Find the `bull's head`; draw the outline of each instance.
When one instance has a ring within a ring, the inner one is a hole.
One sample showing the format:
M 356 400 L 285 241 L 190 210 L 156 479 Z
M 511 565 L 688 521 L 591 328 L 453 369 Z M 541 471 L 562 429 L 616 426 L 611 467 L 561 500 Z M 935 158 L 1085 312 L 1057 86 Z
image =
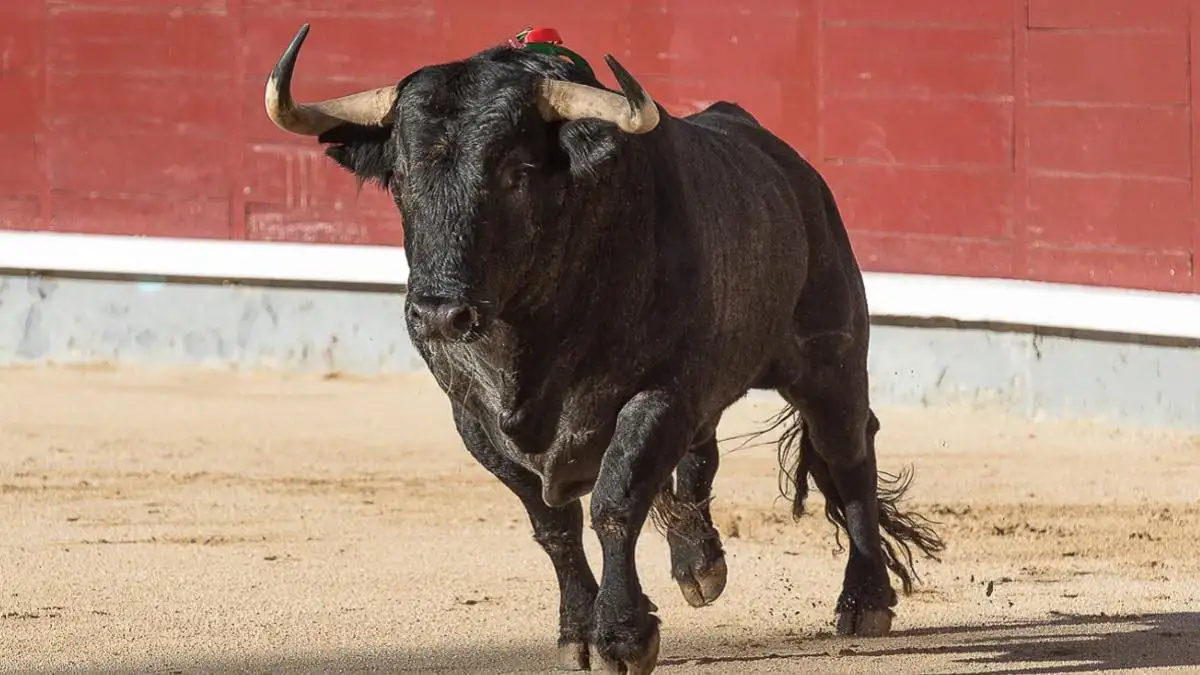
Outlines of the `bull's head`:
M 654 100 L 613 57 L 605 57 L 624 94 L 609 91 L 567 62 L 529 51 L 500 46 L 465 60 L 421 68 L 396 84 L 316 103 L 295 103 L 289 89 L 297 55 L 309 29 L 305 24 L 293 39 L 267 81 L 265 99 L 268 115 L 279 128 L 331 144 L 326 153 L 361 181 L 372 181 L 390 190 L 403 217 L 410 270 L 407 306 L 409 325 L 419 337 L 461 339 L 480 335 L 489 320 L 531 289 L 580 242 L 568 229 L 587 209 L 580 201 L 613 170 L 623 134 L 643 134 L 657 128 L 661 114 Z

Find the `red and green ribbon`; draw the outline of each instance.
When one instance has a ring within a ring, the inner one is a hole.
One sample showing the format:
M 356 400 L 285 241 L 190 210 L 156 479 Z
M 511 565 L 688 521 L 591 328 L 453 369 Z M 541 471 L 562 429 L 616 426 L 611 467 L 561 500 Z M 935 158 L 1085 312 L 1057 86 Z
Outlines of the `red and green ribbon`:
M 556 30 L 551 28 L 539 28 L 535 29 L 530 27 L 523 30 L 516 35 L 514 46 L 562 58 L 568 59 L 594 79 L 595 75 L 592 69 L 585 59 L 577 53 L 564 46 L 561 38 Z

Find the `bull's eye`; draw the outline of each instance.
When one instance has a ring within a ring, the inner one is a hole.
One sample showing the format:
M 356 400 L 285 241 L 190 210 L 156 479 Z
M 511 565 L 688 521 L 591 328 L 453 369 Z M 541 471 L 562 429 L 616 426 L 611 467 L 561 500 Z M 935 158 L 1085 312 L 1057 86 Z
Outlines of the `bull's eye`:
M 536 165 L 528 162 L 514 162 L 506 165 L 501 174 L 501 185 L 505 190 L 519 188 L 528 178 L 531 171 L 536 168 Z

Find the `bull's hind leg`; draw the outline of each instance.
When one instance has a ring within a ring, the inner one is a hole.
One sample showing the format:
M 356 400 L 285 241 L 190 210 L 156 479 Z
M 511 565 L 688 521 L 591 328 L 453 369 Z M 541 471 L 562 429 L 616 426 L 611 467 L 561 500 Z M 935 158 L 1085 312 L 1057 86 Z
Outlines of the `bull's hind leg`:
M 657 525 L 666 532 L 671 554 L 672 574 L 687 602 L 694 607 L 701 607 L 716 601 L 726 586 L 727 568 L 719 534 L 713 524 L 710 511 L 711 489 L 719 464 L 718 444 L 714 433 L 690 450 L 680 461 L 675 470 L 675 487 L 666 486 L 656 501 L 653 516 Z
M 583 515 L 581 504 L 577 501 L 558 508 L 548 507 L 542 499 L 541 483 L 537 476 L 508 459 L 494 448 L 481 424 L 455 404 L 454 409 L 455 423 L 467 448 L 480 464 L 499 479 L 522 501 L 532 525 L 534 537 L 548 555 L 555 569 L 560 593 L 558 656 L 558 667 L 562 670 L 588 670 L 590 666 L 587 636 L 591 628 L 593 607 L 598 588 L 597 582 L 589 565 L 582 545 Z
M 805 369 L 804 376 L 780 391 L 804 419 L 793 418 L 794 424 L 802 424 L 799 434 L 785 434 L 785 439 L 798 443 L 797 465 L 792 476 L 797 487 L 795 513 L 803 512 L 804 485 L 809 474 L 826 499 L 828 518 L 847 532 L 851 544 L 842 591 L 837 603 L 837 633 L 844 635 L 877 636 L 888 634 L 897 598 L 888 576 L 889 568 L 901 579 L 905 592 L 911 592 L 913 573 L 910 546 L 915 546 L 931 556 L 945 547 L 935 532 L 911 515 L 900 513 L 896 504 L 908 486 L 903 482 L 891 489 L 880 490 L 874 440 L 880 425 L 868 402 L 865 359 L 848 363 L 835 358 L 823 359 Z M 897 545 L 905 558 L 901 559 L 897 552 Z

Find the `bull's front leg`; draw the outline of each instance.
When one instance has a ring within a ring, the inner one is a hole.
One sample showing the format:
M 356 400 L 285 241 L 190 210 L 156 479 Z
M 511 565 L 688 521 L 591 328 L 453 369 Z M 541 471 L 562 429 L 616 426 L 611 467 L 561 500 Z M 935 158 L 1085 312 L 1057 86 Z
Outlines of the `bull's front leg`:
M 587 639 L 598 585 L 588 564 L 582 544 L 583 516 L 581 504 L 577 501 L 558 508 L 547 507 L 541 496 L 541 483 L 538 477 L 506 457 L 493 446 L 480 422 L 458 405 L 454 405 L 454 419 L 460 434 L 469 451 L 483 467 L 498 478 L 522 501 L 531 523 L 534 537 L 549 557 L 555 569 L 560 593 L 558 656 L 558 668 L 562 670 L 589 670 L 590 663 Z
M 659 390 L 637 394 L 620 411 L 612 441 L 606 450 L 592 495 L 591 508 L 592 527 L 597 533 L 603 553 L 603 573 L 595 605 L 591 641 L 598 659 L 607 671 L 635 675 L 649 673 L 656 667 L 659 644 L 659 619 L 651 613 L 655 610 L 642 591 L 635 563 L 636 543 L 654 501 L 689 444 L 695 427 L 691 412 L 671 395 Z

